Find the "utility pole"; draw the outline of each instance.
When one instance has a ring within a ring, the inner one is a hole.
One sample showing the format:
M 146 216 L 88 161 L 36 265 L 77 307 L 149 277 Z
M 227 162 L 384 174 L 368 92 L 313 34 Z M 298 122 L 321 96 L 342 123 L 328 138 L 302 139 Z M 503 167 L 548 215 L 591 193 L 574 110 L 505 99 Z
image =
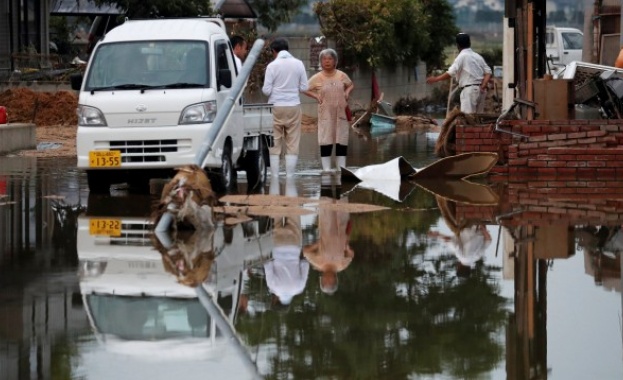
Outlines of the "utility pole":
M 587 62 L 593 63 L 593 12 L 595 8 L 596 4 L 598 0 L 584 0 L 584 14 L 583 37 L 583 46 L 582 61 Z

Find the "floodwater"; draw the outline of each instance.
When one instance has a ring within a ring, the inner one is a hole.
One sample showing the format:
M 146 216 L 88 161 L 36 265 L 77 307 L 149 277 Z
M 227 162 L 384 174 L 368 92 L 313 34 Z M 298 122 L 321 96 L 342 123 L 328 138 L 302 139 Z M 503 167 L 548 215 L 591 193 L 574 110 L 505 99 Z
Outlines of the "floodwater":
M 623 194 L 603 195 L 618 182 L 602 184 L 605 190 L 586 196 L 572 196 L 583 183 L 569 182 L 563 191 L 551 191 L 546 182 L 469 184 L 446 183 L 404 184 L 391 193 L 362 188 L 319 175 L 314 133 L 304 135 L 298 175 L 293 182 L 281 177 L 278 192 L 310 198 L 302 207 L 310 213 L 288 213 L 258 217 L 233 225 L 219 225 L 210 233 L 153 236 L 147 222 L 153 198 L 116 189 L 110 197 L 88 196 L 85 175 L 74 168 L 74 160 L 15 158 L 0 159 L 0 379 L 249 379 L 623 379 L 621 268 Z M 350 168 L 380 163 L 401 155 L 416 168 L 434 161 L 433 142 L 424 133 L 367 139 L 352 136 L 347 164 Z M 347 206 L 359 203 L 386 206 L 387 210 L 370 212 Z M 340 207 L 314 208 L 321 198 Z M 245 179 L 239 172 L 239 193 L 245 194 Z

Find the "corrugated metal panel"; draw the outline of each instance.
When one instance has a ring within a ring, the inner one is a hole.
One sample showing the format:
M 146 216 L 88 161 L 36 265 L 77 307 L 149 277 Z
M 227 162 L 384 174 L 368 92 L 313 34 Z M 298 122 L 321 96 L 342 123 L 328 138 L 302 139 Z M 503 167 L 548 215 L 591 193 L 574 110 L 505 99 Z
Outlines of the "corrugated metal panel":
M 8 2 L 2 4 L 2 9 L 0 9 L 0 70 L 10 70 L 10 36 L 11 36 L 9 28 L 10 26 L 10 16 L 8 12 Z

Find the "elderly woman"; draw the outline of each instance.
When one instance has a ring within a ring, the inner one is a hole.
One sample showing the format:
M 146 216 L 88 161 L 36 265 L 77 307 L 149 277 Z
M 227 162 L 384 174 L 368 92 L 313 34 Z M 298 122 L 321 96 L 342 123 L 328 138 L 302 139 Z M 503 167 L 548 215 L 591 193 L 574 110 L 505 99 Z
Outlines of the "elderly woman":
M 318 140 L 323 171 L 327 172 L 331 171 L 331 157 L 334 145 L 335 149 L 337 171 L 341 166 L 345 168 L 348 142 L 348 134 L 350 126 L 346 116 L 347 101 L 354 86 L 348 75 L 336 68 L 338 60 L 336 51 L 330 48 L 320 51 L 319 58 L 322 70 L 309 79 L 309 87 L 305 94 L 316 99 L 318 103 Z

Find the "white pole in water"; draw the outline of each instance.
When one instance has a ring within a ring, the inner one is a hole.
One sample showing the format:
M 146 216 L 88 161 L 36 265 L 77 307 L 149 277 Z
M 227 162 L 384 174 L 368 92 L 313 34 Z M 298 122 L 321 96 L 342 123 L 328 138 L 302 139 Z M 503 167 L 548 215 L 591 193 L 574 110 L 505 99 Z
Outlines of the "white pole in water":
M 243 364 L 252 375 L 254 379 L 261 379 L 259 372 L 248 351 L 240 339 L 231 323 L 223 313 L 222 309 L 217 305 L 213 298 L 203 287 L 203 285 L 199 285 L 195 289 L 200 302 L 219 329 L 223 337 L 225 337 L 232 346 L 242 360 Z
M 228 96 L 224 100 L 223 104 L 219 106 L 216 116 L 204 139 L 199 151 L 196 155 L 195 162 L 199 167 L 202 167 L 203 162 L 211 150 L 214 141 L 230 116 L 232 112 L 234 104 L 241 95 L 243 91 L 248 78 L 257 59 L 264 45 L 264 39 L 257 39 L 254 43 L 240 71 L 233 84 Z M 169 229 L 173 219 L 171 213 L 167 211 L 162 216 L 155 230 L 158 231 L 165 231 Z

